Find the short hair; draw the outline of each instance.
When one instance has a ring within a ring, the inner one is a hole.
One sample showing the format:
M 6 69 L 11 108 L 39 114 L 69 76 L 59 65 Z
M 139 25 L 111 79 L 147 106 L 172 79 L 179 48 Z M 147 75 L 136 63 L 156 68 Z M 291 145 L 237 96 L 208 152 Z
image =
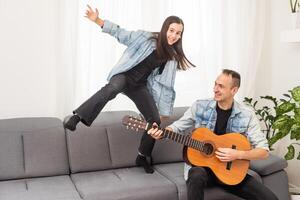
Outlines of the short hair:
M 233 85 L 234 87 L 238 87 L 239 89 L 241 82 L 241 77 L 239 73 L 233 70 L 228 69 L 224 69 L 223 68 L 222 73 L 232 77 L 233 81 Z

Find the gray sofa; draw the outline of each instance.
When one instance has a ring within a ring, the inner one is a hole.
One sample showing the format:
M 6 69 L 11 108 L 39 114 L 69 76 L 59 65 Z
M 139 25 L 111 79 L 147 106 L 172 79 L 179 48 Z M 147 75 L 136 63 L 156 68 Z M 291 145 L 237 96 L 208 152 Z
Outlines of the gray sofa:
M 140 138 L 142 134 L 127 130 L 121 124 L 122 117 L 129 114 L 139 116 L 136 112 L 128 111 L 102 112 L 90 128 L 79 125 L 75 132 L 64 131 L 61 120 L 56 118 L 21 118 L 0 120 L 0 200 L 77 200 L 81 199 L 94 200 L 181 200 L 187 199 L 185 182 L 183 176 L 182 146 L 171 141 L 161 140 L 157 142 L 153 154 L 155 174 L 145 174 L 143 169 L 135 166 L 135 159 Z M 271 154 L 268 160 L 251 162 L 251 168 L 250 173 L 272 190 L 282 200 L 289 200 L 287 175 L 284 169 L 287 165 L 286 161 Z M 205 190 L 206 199 L 227 199 L 234 200 L 240 199 L 217 187 L 213 187 Z M 187 108 L 176 108 L 174 116 L 167 122 L 163 126 L 180 117 Z

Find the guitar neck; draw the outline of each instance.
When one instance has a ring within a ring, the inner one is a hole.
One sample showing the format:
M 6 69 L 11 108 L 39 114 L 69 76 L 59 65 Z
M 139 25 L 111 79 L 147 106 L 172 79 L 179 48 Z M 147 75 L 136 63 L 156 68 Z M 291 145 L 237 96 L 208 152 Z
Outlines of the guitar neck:
M 163 137 L 174 141 L 188 147 L 201 151 L 205 153 L 211 153 L 213 149 L 212 145 L 207 145 L 207 142 L 203 142 L 192 138 L 191 137 L 190 135 L 184 135 L 165 129 L 161 129 L 163 132 Z M 122 122 L 127 128 L 130 128 L 137 131 L 140 130 L 145 130 L 147 131 L 152 128 L 152 124 L 150 124 L 147 122 L 141 119 L 136 118 L 128 115 L 124 116 Z
M 185 146 L 190 147 L 192 148 L 204 152 L 202 151 L 206 151 L 205 146 L 205 142 L 200 142 L 202 141 L 196 140 L 191 138 L 190 135 L 185 135 L 181 134 L 165 129 L 160 129 L 164 132 L 162 133 L 164 138 L 167 138 L 176 142 L 184 145 Z M 151 127 L 147 122 L 147 127 L 151 128 Z

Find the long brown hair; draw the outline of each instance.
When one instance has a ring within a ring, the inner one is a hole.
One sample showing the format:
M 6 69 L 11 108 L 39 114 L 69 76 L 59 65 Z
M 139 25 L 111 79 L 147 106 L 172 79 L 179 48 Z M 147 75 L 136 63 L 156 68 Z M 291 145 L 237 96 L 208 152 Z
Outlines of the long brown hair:
M 183 51 L 182 46 L 182 40 L 184 28 L 183 20 L 176 16 L 170 16 L 165 19 L 165 20 L 159 33 L 154 33 L 157 42 L 156 43 L 157 52 L 159 57 L 164 59 L 169 60 L 175 59 L 178 63 L 177 69 L 184 70 L 192 66 L 195 67 L 195 65 L 190 62 L 186 57 Z M 181 36 L 178 41 L 171 46 L 168 44 L 167 37 L 167 32 L 169 28 L 170 24 L 171 24 L 174 23 L 180 24 L 183 26 L 183 30 L 182 31 Z

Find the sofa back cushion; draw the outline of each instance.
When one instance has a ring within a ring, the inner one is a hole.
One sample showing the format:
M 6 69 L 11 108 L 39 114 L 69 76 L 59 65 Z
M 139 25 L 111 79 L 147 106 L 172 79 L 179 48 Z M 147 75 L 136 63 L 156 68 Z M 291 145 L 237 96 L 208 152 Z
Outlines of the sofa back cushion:
M 181 144 L 168 139 L 164 139 L 162 140 L 158 140 L 156 143 L 152 153 L 153 160 L 154 164 L 166 163 L 171 162 L 178 162 L 183 161 L 183 153 L 182 155 L 183 149 L 183 145 Z M 188 108 L 189 107 L 176 107 L 175 106 L 174 111 L 172 116 L 168 118 L 168 120 L 162 122 L 161 127 L 164 128 L 180 118 Z M 185 131 L 188 133 L 190 130 Z
M 122 118 L 126 115 L 130 115 L 138 117 L 138 114 L 132 111 L 112 111 L 108 112 L 101 112 L 99 115 L 90 127 L 86 127 L 80 123 L 77 127 L 76 131 L 73 132 L 67 131 L 67 139 L 69 155 L 70 168 L 72 173 L 110 169 L 124 167 L 130 167 L 135 166 L 135 159 L 137 155 L 138 148 L 143 131 L 136 132 L 131 130 L 127 130 L 122 124 Z M 153 159 L 155 163 L 161 163 L 182 161 L 182 146 L 172 141 L 164 140 L 158 140 L 154 148 L 153 155 Z M 176 108 L 173 116 L 162 124 L 163 127 L 182 116 L 182 115 L 187 108 Z
M 0 120 L 0 180 L 45 176 L 68 174 L 69 172 L 65 133 L 62 125 L 62 121 L 56 118 L 16 118 L 14 119 L 8 119 Z
M 122 124 L 122 118 L 126 115 L 132 115 L 137 116 L 137 113 L 130 111 L 111 111 L 109 112 L 101 112 L 90 127 L 86 127 L 80 123 L 77 127 L 76 131 L 73 132 L 67 131 L 67 139 L 69 156 L 70 168 L 72 173 L 87 171 L 92 171 L 109 169 L 123 167 L 135 166 L 135 158 L 137 154 L 137 148 L 142 134 L 133 134 L 132 131 L 126 129 Z

